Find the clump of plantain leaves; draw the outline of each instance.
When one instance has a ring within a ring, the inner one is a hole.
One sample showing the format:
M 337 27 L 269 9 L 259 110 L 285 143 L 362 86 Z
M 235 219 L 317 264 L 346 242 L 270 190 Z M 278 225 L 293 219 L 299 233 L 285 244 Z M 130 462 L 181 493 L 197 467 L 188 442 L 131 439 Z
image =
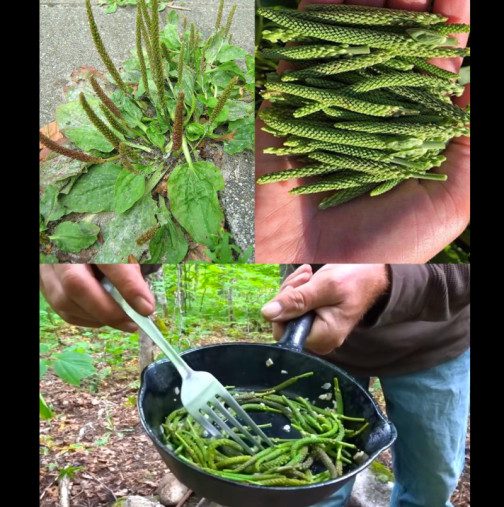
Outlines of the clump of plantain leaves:
M 40 165 L 40 228 L 41 262 L 71 261 L 108 263 L 135 261 L 143 263 L 178 262 L 184 260 L 191 245 L 206 245 L 207 260 L 221 258 L 224 244 L 228 256 L 244 262 L 251 253 L 252 246 L 242 254 L 230 240 L 217 193 L 225 187 L 219 167 L 200 155 L 203 140 L 222 143 L 222 150 L 231 156 L 253 147 L 254 139 L 253 111 L 254 77 L 254 58 L 244 50 L 232 44 L 230 29 L 236 5 L 229 10 L 227 21 L 222 22 L 224 2 L 220 4 L 215 30 L 207 39 L 184 18 L 182 33 L 178 13 L 172 10 L 166 17 L 166 25 L 159 30 L 158 1 L 152 0 L 150 10 L 144 0 L 138 2 L 136 47 L 120 71 L 111 63 L 94 21 L 90 0 L 85 0 L 93 40 L 108 72 L 88 71 L 82 88 L 69 88 L 66 92 L 67 102 L 56 109 L 57 127 L 69 142 L 63 146 L 40 134 L 41 143 L 53 152 Z

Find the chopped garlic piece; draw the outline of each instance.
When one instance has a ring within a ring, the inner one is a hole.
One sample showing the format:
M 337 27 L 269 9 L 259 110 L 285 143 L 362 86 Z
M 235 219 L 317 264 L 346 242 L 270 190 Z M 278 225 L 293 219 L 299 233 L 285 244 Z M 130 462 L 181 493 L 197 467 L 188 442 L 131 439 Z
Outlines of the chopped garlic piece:
M 331 400 L 332 396 L 332 393 L 328 393 L 320 395 L 319 396 L 318 398 L 322 400 Z
M 266 364 L 267 367 L 269 367 L 273 365 L 274 364 L 271 358 L 268 358 L 265 364 Z
M 288 371 L 284 370 L 281 370 L 281 374 L 288 374 Z
M 321 388 L 326 390 L 330 388 L 331 386 L 332 385 L 328 382 L 327 382 L 321 386 Z
M 287 424 L 282 428 L 282 429 L 287 432 L 290 432 L 291 428 L 291 426 Z
M 180 391 L 181 390 L 177 387 L 175 387 L 174 390 L 175 394 L 178 395 L 179 395 Z

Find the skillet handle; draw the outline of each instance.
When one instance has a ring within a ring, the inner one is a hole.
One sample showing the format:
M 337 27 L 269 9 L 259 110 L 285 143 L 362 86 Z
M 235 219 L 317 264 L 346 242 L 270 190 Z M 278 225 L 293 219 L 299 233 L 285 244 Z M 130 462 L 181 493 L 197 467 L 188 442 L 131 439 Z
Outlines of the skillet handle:
M 290 320 L 287 324 L 283 335 L 278 343 L 278 347 L 286 348 L 295 351 L 302 351 L 307 337 L 310 332 L 316 314 L 314 311 L 310 311 L 300 317 Z

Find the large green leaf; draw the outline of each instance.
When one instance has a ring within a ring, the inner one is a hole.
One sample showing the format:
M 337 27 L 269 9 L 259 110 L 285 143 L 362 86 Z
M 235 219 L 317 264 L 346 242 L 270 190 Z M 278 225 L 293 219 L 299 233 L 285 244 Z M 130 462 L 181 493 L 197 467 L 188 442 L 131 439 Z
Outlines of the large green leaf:
M 142 174 L 138 175 L 127 170 L 123 169 L 117 178 L 114 190 L 114 211 L 118 214 L 120 214 L 131 208 L 142 196 L 145 190 L 145 176 Z
M 245 50 L 236 46 L 232 45 L 224 44 L 217 55 L 216 60 L 221 62 L 225 62 L 238 59 L 242 59 L 246 57 L 247 53 Z
M 58 200 L 59 190 L 53 185 L 49 185 L 46 189 L 40 201 L 40 212 L 44 219 L 44 223 L 46 226 L 48 222 L 57 220 L 69 212 Z
M 246 102 L 237 100 L 227 100 L 226 105 L 229 111 L 228 121 L 234 121 L 239 119 L 246 118 L 253 114 L 254 109 L 253 103 Z
M 109 211 L 113 210 L 114 200 L 114 189 L 115 183 L 121 171 L 121 166 L 109 162 L 91 167 L 87 173 L 78 178 L 69 194 L 62 197 L 61 203 L 72 211 L 83 213 L 87 212 L 94 213 L 102 211 Z
M 181 262 L 184 258 L 188 250 L 188 244 L 181 229 L 170 219 L 166 224 L 161 226 L 149 243 L 149 250 L 152 263 L 166 263 L 175 264 Z
M 142 110 L 138 107 L 134 100 L 127 96 L 122 90 L 117 90 L 112 94 L 111 98 L 120 110 L 129 126 L 133 127 L 140 123 L 142 118 L 143 114 Z M 132 132 L 130 137 L 135 137 Z
M 40 189 L 43 190 L 49 185 L 53 185 L 60 190 L 65 186 L 70 179 L 84 172 L 89 163 L 83 162 L 60 155 L 40 163 L 39 170 L 40 175 L 39 180 Z
M 214 35 L 207 47 L 205 51 L 205 58 L 208 65 L 212 65 L 216 59 L 217 56 L 223 44 L 223 38 L 219 35 Z
M 255 135 L 254 134 L 254 126 L 253 117 L 242 119 L 229 123 L 229 132 L 236 130 L 236 132 L 232 140 L 224 140 L 224 151 L 229 154 L 234 154 L 242 151 L 248 148 L 252 149 L 254 144 Z
M 79 101 L 74 101 L 58 106 L 56 110 L 56 120 L 60 129 L 65 136 L 83 150 L 88 151 L 94 149 L 104 152 L 111 152 L 114 148 L 110 142 L 100 133 L 88 118 Z M 101 119 L 105 120 L 104 116 L 99 107 L 100 100 L 94 97 L 86 96 L 87 100 L 92 108 Z M 115 131 L 120 139 L 124 139 L 123 135 Z
M 63 380 L 73 385 L 80 386 L 80 381 L 84 378 L 89 376 L 95 373 L 95 369 L 92 364 L 92 358 L 88 354 L 71 351 L 65 351 L 56 356 L 53 367 L 58 376 Z
M 224 181 L 219 168 L 209 162 L 202 161 L 194 163 L 192 168 L 187 164 L 175 167 L 168 180 L 168 193 L 170 200 L 172 213 L 180 224 L 187 230 L 193 239 L 197 242 L 212 246 L 218 234 L 224 218 L 218 199 L 217 191 L 224 189 Z
M 49 238 L 54 241 L 55 241 L 59 249 L 63 251 L 74 252 L 78 252 L 92 245 L 97 240 L 97 236 L 100 230 L 99 226 L 88 222 L 80 222 L 78 223 L 66 221 L 59 224 L 55 229 L 54 234 Z
M 139 258 L 145 250 L 145 245 L 138 245 L 135 240 L 139 236 L 147 231 L 157 223 L 155 213 L 158 212 L 156 203 L 152 198 L 148 192 L 131 208 L 118 216 L 107 224 L 103 226 L 102 233 L 104 240 L 102 245 L 97 246 L 98 251 L 92 262 L 111 263 L 115 263 L 126 262 L 129 254 Z

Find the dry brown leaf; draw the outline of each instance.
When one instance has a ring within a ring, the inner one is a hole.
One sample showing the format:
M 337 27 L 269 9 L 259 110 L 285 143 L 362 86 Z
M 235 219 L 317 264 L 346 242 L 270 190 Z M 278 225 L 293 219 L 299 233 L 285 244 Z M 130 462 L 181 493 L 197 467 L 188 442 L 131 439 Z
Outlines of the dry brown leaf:
M 194 260 L 199 261 L 203 261 L 212 262 L 210 258 L 205 254 L 205 250 L 208 248 L 206 245 L 194 243 L 190 243 L 189 250 L 184 261 Z
M 64 137 L 59 128 L 56 121 L 55 121 L 46 125 L 40 129 L 40 132 L 52 140 L 56 142 Z M 44 148 L 44 145 L 41 143 L 38 144 L 40 149 Z
M 235 130 L 223 136 L 214 139 L 215 141 L 232 140 L 234 137 L 237 131 L 237 129 L 235 129 Z

